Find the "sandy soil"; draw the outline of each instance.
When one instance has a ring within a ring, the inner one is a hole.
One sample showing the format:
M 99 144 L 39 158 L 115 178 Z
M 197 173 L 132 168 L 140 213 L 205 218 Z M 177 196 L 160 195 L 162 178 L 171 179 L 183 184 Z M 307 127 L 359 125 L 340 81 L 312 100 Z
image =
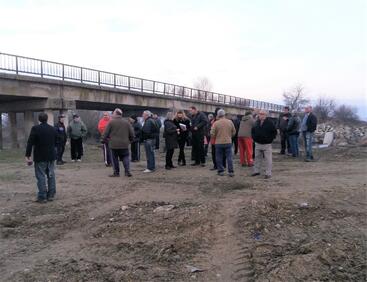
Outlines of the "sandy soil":
M 132 165 L 133 178 L 109 178 L 110 168 L 105 168 L 101 161 L 101 153 L 96 146 L 88 146 L 85 162 L 78 164 L 69 163 L 57 169 L 57 200 L 46 204 L 34 203 L 36 187 L 32 168 L 24 165 L 21 151 L 0 151 L 0 281 L 7 281 L 362 281 L 366 281 L 366 165 L 367 149 L 360 147 L 327 150 L 320 152 L 318 162 L 308 163 L 275 154 L 272 180 L 265 180 L 261 177 L 249 177 L 251 169 L 239 167 L 236 159 L 236 174 L 234 178 L 216 176 L 209 168 L 194 168 L 190 166 L 169 171 L 163 169 L 163 154 L 160 154 L 159 169 L 155 174 L 143 174 L 144 162 Z M 174 209 L 167 211 L 156 211 L 157 206 L 174 205 Z

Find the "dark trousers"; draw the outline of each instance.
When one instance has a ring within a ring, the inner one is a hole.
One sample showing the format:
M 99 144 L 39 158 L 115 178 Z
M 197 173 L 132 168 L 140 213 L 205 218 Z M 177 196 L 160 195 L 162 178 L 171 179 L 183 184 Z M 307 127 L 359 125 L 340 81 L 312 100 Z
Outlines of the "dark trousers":
M 109 147 L 109 144 L 108 143 L 104 143 L 102 148 L 103 150 L 104 162 L 106 166 L 107 166 L 111 165 L 112 161 L 111 162 L 112 156 L 110 155 L 112 155 L 111 151 Z
M 65 149 L 65 143 L 61 143 L 63 144 L 56 144 L 57 161 L 58 162 L 62 162 L 63 160 L 63 158 L 62 160 Z
M 173 167 L 173 163 L 172 160 L 174 152 L 174 149 L 166 149 L 166 165 L 164 166 L 169 167 Z
M 282 131 L 280 131 L 281 143 L 281 153 L 284 154 L 285 154 L 286 148 L 289 155 L 291 152 L 291 148 L 288 136 L 286 132 Z
M 234 147 L 234 154 L 236 155 L 238 152 L 238 137 L 233 137 L 232 139 L 232 143 Z
M 120 168 L 119 161 L 122 161 L 125 171 L 125 173 L 128 173 L 130 170 L 129 149 L 112 149 L 112 163 L 115 176 L 120 174 Z
M 80 139 L 71 139 L 71 158 L 72 160 L 81 159 L 83 155 L 83 147 L 82 138 L 78 138 Z
M 140 142 L 138 141 L 136 141 L 131 143 L 131 160 L 134 161 L 140 161 Z
M 160 146 L 160 136 L 158 133 L 155 138 L 155 149 L 158 150 L 159 150 Z
M 254 140 L 252 145 L 253 147 L 253 151 L 252 158 L 255 159 L 255 143 Z
M 199 133 L 193 133 L 192 136 L 192 157 L 196 164 L 201 164 L 199 163 L 205 164 L 205 159 L 204 140 L 204 135 Z
M 184 164 L 186 164 L 185 153 L 184 151 L 186 143 L 186 139 L 180 140 L 179 138 L 178 142 L 179 148 L 179 155 L 178 160 L 179 164 L 181 162 Z
M 211 147 L 212 160 L 214 168 L 217 169 L 217 164 L 216 153 L 216 149 L 214 144 L 212 144 Z M 226 156 L 224 153 L 223 157 L 222 162 L 224 169 L 226 166 Z

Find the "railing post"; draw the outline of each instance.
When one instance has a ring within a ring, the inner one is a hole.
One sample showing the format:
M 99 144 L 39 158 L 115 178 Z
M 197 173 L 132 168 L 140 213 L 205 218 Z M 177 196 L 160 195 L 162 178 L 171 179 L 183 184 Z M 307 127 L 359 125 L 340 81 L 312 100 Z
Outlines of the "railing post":
M 166 95 L 166 83 L 164 83 L 163 95 Z
M 116 74 L 113 74 L 113 80 L 114 88 L 116 88 Z
M 98 71 L 98 84 L 100 87 L 100 71 Z
M 176 85 L 174 85 L 173 92 L 173 96 L 176 96 Z
M 40 69 L 41 75 L 42 78 L 43 76 L 43 62 L 41 59 L 40 63 L 41 71 Z
M 184 99 L 185 95 L 185 87 L 182 87 L 182 96 Z
M 190 99 L 193 99 L 193 90 L 194 89 L 190 88 Z
M 83 68 L 80 68 L 80 78 L 82 84 L 83 82 Z
M 144 90 L 144 81 L 145 80 L 141 79 L 141 91 L 143 94 Z
M 153 81 L 153 94 L 155 94 L 155 81 Z
M 128 77 L 128 89 L 130 92 L 131 86 L 130 77 Z
M 65 78 L 65 77 L 64 71 L 65 73 L 64 68 L 65 67 L 63 63 L 62 66 L 62 80 L 66 79 Z
M 18 74 L 18 56 L 15 56 L 16 60 L 16 74 Z

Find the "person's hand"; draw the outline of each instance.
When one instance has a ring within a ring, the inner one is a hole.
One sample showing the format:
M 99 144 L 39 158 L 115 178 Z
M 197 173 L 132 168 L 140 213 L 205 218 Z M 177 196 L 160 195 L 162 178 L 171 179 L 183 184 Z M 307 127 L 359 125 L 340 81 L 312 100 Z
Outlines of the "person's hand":
M 30 157 L 25 157 L 25 161 L 28 163 L 32 161 Z
M 196 127 L 193 128 L 195 132 L 196 131 L 199 129 Z

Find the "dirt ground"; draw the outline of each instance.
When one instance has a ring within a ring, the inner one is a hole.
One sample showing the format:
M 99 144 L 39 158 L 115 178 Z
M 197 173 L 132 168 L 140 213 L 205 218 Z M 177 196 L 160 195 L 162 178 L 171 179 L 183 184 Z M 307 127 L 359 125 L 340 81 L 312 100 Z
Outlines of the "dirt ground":
M 90 144 L 83 163 L 69 163 L 57 169 L 57 200 L 44 204 L 35 203 L 36 190 L 33 168 L 24 164 L 22 151 L 0 151 L 0 281 L 290 281 L 366 281 L 366 170 L 367 148 L 357 147 L 338 149 L 334 148 L 321 151 L 317 162 L 307 163 L 274 153 L 273 179 L 266 180 L 261 177 L 250 177 L 251 168 L 239 167 L 236 157 L 235 177 L 219 177 L 207 168 L 186 167 L 168 171 L 163 169 L 163 153 L 159 157 L 159 170 L 152 174 L 143 174 L 144 161 L 132 164 L 133 178 L 109 178 L 112 169 L 103 166 L 100 149 Z M 158 208 L 174 204 L 174 209 L 163 211 Z

